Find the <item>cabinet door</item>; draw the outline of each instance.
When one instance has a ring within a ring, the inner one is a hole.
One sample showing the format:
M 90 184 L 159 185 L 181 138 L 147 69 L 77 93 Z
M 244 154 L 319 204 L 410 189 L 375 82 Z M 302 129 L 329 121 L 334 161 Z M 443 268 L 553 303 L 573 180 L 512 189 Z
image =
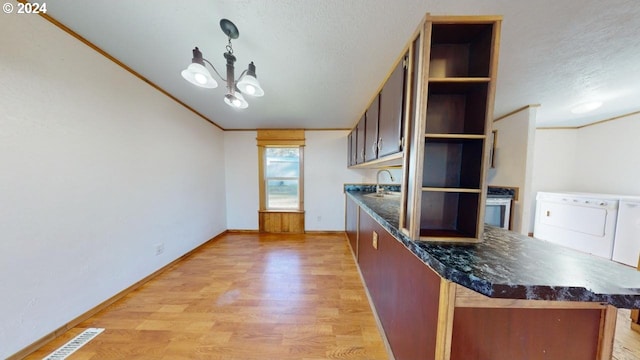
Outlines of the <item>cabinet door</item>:
M 376 308 L 396 360 L 427 359 L 435 359 L 436 343 L 441 278 L 414 255 L 389 233 L 380 227 L 379 247 L 381 272 L 380 285 L 382 289 Z
M 381 270 L 379 264 L 380 260 L 378 252 L 373 246 L 373 232 L 377 230 L 376 223 L 370 215 L 362 211 L 360 215 L 359 229 L 358 260 L 358 264 L 366 286 L 375 305 L 377 305 L 376 299 L 379 297 L 381 276 L 379 272 Z
M 357 162 L 357 149 L 356 145 L 357 139 L 357 128 L 356 126 L 350 133 L 348 137 L 348 152 L 347 150 L 348 158 L 347 160 L 348 166 L 352 166 L 356 164 Z
M 360 238 L 358 263 L 367 288 L 396 360 L 434 359 L 436 350 L 437 325 L 441 278 L 406 248 L 364 211 L 360 212 Z M 378 235 L 377 250 L 373 245 L 373 232 Z
M 378 150 L 377 146 L 378 142 L 378 132 L 379 110 L 379 95 L 374 98 L 374 99 L 370 106 L 366 112 L 366 119 L 365 142 L 365 161 L 369 161 L 377 159 L 378 155 Z
M 406 70 L 404 65 L 406 61 L 400 61 L 383 87 L 380 96 L 380 110 L 378 132 L 379 130 L 378 143 L 378 157 L 382 157 L 388 155 L 401 152 L 402 131 L 404 107 L 405 83 Z
M 364 163 L 365 159 L 365 124 L 366 126 L 365 116 L 363 115 L 359 122 L 357 126 L 356 145 L 356 164 Z
M 355 257 L 357 260 L 358 254 L 358 226 L 359 206 L 347 196 L 346 201 L 345 217 L 346 215 L 345 224 L 345 229 L 349 242 L 350 246 Z

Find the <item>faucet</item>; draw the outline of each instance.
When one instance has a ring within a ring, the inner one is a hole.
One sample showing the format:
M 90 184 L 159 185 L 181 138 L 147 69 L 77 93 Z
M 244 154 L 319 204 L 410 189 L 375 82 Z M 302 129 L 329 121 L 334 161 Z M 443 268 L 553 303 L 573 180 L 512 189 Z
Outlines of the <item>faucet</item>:
M 380 173 L 385 172 L 387 172 L 389 175 L 391 181 L 395 181 L 395 180 L 393 176 L 389 170 L 385 169 L 379 169 L 376 175 L 376 193 L 378 196 L 382 196 L 383 192 L 382 188 L 380 186 L 379 181 L 379 177 Z

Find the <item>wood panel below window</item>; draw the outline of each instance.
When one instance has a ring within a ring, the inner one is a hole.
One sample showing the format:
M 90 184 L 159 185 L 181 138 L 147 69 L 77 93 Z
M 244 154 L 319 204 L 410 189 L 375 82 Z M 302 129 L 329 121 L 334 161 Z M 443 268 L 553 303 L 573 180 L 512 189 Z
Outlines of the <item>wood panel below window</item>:
M 304 233 L 304 211 L 289 211 L 285 212 L 269 211 L 259 211 L 259 232 L 276 233 Z

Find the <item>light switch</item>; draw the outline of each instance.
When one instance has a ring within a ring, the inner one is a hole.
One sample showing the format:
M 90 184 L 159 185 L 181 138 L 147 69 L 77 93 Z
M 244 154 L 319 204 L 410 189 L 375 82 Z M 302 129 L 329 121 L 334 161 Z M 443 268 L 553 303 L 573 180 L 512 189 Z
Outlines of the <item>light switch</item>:
M 373 248 L 377 250 L 378 248 L 378 235 L 374 230 L 373 234 L 373 238 L 372 243 Z

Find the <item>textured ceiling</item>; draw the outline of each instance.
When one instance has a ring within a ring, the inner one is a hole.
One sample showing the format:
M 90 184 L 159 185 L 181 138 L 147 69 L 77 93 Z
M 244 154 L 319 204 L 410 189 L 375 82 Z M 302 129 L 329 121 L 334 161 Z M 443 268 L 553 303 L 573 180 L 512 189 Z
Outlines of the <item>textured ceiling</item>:
M 576 126 L 640 110 L 640 0 L 527 1 L 487 0 L 430 1 L 418 0 L 273 0 L 169 1 L 57 0 L 48 4 L 48 14 L 225 129 L 286 128 L 326 129 L 351 128 L 359 118 L 426 12 L 436 15 L 500 15 L 504 16 L 494 116 L 498 117 L 530 104 L 540 104 L 537 126 Z M 255 61 L 259 80 L 266 93 L 262 98 L 247 98 L 249 109 L 235 110 L 223 103 L 224 84 L 215 89 L 199 89 L 180 78 L 180 71 L 190 63 L 192 47 L 197 46 L 219 71 L 225 71 L 223 54 L 227 40 L 218 25 L 220 18 L 229 18 L 239 27 L 240 37 L 233 41 L 237 77 L 250 61 Z M 576 116 L 569 111 L 573 106 L 591 100 L 604 100 L 604 106 L 591 113 Z

